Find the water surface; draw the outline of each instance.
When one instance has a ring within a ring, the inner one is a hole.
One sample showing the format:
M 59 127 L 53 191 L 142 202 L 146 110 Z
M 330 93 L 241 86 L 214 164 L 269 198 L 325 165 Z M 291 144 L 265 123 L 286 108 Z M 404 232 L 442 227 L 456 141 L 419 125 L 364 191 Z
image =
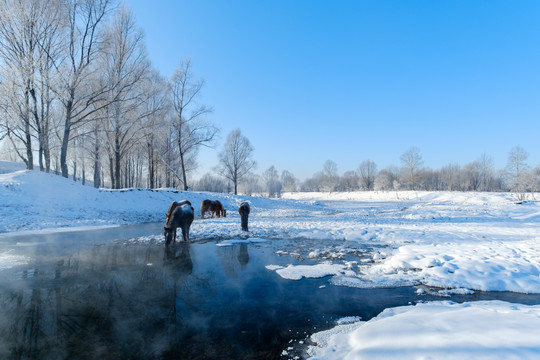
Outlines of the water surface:
M 229 246 L 216 246 L 216 240 L 180 243 L 173 249 L 166 250 L 162 243 L 158 225 L 140 230 L 156 234 L 155 240 L 125 241 L 137 227 L 129 227 L 121 237 L 116 228 L 110 236 L 100 232 L 62 234 L 61 241 L 48 234 L 46 239 L 33 235 L 31 239 L 19 238 L 15 241 L 2 241 L 1 252 L 11 245 L 11 250 L 29 257 L 28 263 L 0 272 L 0 358 L 19 359 L 279 359 L 283 350 L 293 346 L 292 354 L 303 355 L 302 345 L 312 333 L 333 327 L 337 319 L 346 316 L 361 316 L 363 320 L 369 320 L 386 308 L 439 298 L 418 295 L 413 287 L 389 289 L 358 289 L 328 285 L 328 278 L 289 281 L 264 267 L 270 264 L 310 263 L 301 256 L 277 255 L 278 250 L 288 249 L 285 253 L 292 253 L 295 243 L 298 253 L 306 252 L 309 241 L 277 240 Z M 540 297 L 505 293 L 476 293 L 472 295 L 451 297 L 455 302 L 491 298 L 513 299 L 525 303 L 540 303 Z M 357 256 L 369 256 L 369 247 L 358 246 Z M 115 237 L 122 242 L 109 241 Z

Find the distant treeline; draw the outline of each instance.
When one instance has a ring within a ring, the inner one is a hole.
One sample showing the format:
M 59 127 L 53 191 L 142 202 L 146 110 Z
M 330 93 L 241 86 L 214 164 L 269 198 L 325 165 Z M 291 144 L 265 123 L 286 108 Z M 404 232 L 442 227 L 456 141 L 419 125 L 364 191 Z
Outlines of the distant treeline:
M 523 199 L 530 193 L 537 192 L 540 188 L 540 165 L 532 169 L 527 163 L 528 153 L 519 145 L 509 151 L 507 166 L 503 169 L 495 169 L 491 158 L 484 154 L 477 160 L 462 166 L 455 164 L 450 164 L 438 169 L 424 167 L 420 150 L 414 147 L 405 152 L 401 157 L 401 166 L 393 166 L 378 170 L 377 164 L 371 160 L 362 161 L 356 170 L 345 171 L 342 175 L 338 175 L 337 164 L 330 160 L 324 163 L 323 169 L 304 181 L 300 181 L 290 172 L 285 170 L 280 175 L 273 165 L 260 175 L 250 174 L 240 186 L 241 193 L 249 194 L 264 194 L 271 197 L 279 197 L 282 192 L 322 192 L 369 191 L 411 190 L 444 191 L 482 191 L 495 192 L 510 191 L 515 192 Z M 217 175 L 207 174 L 194 184 L 194 190 L 224 192 L 229 191 L 227 183 Z

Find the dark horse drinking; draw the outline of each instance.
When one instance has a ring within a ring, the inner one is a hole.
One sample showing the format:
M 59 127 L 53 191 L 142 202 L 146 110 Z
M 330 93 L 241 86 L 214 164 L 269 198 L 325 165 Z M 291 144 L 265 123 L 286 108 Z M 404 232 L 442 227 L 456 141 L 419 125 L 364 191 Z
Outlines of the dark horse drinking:
M 186 200 L 183 200 L 179 201 L 173 201 L 170 206 L 166 214 L 166 222 L 167 222 L 172 213 L 176 208 L 177 207 L 182 205 L 186 205 L 186 204 L 191 206 L 192 205 L 190 201 Z
M 249 203 L 245 202 L 242 202 L 239 207 L 238 211 L 240 215 L 241 219 L 241 226 L 243 231 L 248 231 L 248 219 L 250 211 L 250 207 Z
M 175 244 L 177 227 L 180 227 L 182 231 L 182 236 L 184 241 L 189 241 L 189 230 L 194 218 L 194 209 L 187 200 L 179 202 L 173 202 L 169 208 L 166 218 L 166 223 L 164 229 L 165 243 L 168 247 L 172 240 L 173 245 Z

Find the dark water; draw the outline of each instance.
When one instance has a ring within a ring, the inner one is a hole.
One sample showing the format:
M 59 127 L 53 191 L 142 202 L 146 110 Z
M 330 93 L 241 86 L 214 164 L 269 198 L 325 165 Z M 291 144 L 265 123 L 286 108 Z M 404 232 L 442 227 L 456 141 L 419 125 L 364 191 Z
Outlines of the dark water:
M 16 242 L 3 241 L 0 250 L 4 252 L 9 245 L 13 251 L 32 256 L 31 264 L 0 271 L 0 359 L 280 359 L 283 349 L 294 347 L 290 353 L 302 356 L 302 342 L 315 332 L 333 327 L 337 319 L 346 316 L 360 316 L 366 321 L 386 308 L 439 298 L 417 295 L 415 288 L 407 287 L 392 289 L 356 289 L 328 285 L 328 279 L 285 280 L 264 267 L 269 264 L 284 265 L 298 261 L 293 256 L 276 256 L 276 249 L 283 247 L 279 240 L 269 240 L 262 243 L 217 247 L 215 241 L 186 243 L 179 243 L 173 251 L 166 251 L 163 245 L 151 240 L 145 243 L 130 242 L 110 243 L 109 238 L 128 238 L 131 227 L 124 235 L 95 232 L 93 241 L 90 234 L 67 233 L 56 239 L 50 235 L 45 239 L 34 236 L 26 242 L 18 238 Z M 505 293 L 477 293 L 469 296 L 453 296 L 452 301 L 468 301 L 495 298 L 526 303 L 540 303 L 540 297 Z M 141 228 L 139 233 L 159 233 L 158 227 Z

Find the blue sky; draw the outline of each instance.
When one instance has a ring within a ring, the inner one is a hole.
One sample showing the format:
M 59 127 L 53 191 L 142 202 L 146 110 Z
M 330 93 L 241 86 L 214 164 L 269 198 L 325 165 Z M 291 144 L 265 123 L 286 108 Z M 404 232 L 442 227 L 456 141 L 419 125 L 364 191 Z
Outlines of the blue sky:
M 496 168 L 505 167 L 509 150 L 518 144 L 529 152 L 529 166 L 540 165 L 540 1 L 397 1 L 220 0 L 126 0 L 125 4 L 133 10 L 137 23 L 144 31 L 149 55 L 154 65 L 165 76 L 170 76 L 183 58 L 191 58 L 195 75 L 206 80 L 202 101 L 216 110 L 210 117 L 222 130 L 216 150 L 201 151 L 201 174 L 217 165 L 217 155 L 229 131 L 239 127 L 252 143 L 259 174 L 273 164 L 280 172 L 287 169 L 302 180 L 321 170 L 326 159 L 336 161 L 340 175 L 347 170 L 355 170 L 363 160 L 374 160 L 380 169 L 392 165 L 400 166 L 400 156 L 412 146 L 419 147 L 426 166 L 436 169 L 453 162 L 464 165 L 477 159 L 484 153 L 492 157 Z

